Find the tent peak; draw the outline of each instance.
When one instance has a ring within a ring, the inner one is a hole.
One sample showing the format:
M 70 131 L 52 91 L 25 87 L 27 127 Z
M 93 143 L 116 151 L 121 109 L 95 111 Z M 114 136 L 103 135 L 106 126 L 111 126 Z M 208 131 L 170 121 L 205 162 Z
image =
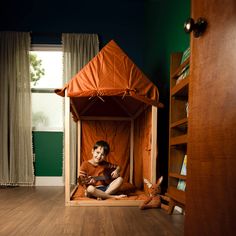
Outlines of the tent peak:
M 120 101 L 119 106 L 123 106 L 126 110 L 132 109 L 132 104 L 139 104 L 142 106 L 142 104 L 158 106 L 159 98 L 158 89 L 123 51 L 113 39 L 110 42 L 106 44 L 94 58 L 86 65 L 66 84 L 62 90 L 56 90 L 57 94 L 63 96 L 66 88 L 68 97 L 70 97 L 77 100 L 78 107 L 79 106 L 89 107 L 84 103 L 88 103 L 92 102 L 90 98 L 99 95 L 102 99 L 107 100 L 107 97 L 131 97 L 131 100 L 124 99 Z M 102 104 L 107 105 L 106 101 L 105 103 L 99 103 L 101 107 Z M 115 109 L 115 107 L 108 108 L 106 109 Z M 113 105 L 113 102 L 109 103 Z

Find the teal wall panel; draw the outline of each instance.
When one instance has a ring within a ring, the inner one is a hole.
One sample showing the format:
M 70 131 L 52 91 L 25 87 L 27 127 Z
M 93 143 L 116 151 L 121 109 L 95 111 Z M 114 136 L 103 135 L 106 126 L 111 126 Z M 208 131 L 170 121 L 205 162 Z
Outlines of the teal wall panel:
M 35 155 L 35 175 L 38 176 L 62 176 L 62 168 L 63 160 L 62 162 L 63 152 L 63 132 L 44 132 L 34 131 L 33 134 L 33 148 Z

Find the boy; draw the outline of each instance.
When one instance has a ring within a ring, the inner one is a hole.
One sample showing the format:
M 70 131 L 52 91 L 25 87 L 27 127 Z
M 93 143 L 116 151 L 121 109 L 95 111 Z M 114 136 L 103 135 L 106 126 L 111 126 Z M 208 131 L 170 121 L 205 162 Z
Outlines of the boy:
M 89 197 L 95 197 L 98 199 L 104 199 L 113 198 L 118 199 L 127 196 L 125 195 L 112 195 L 117 192 L 123 181 L 123 178 L 119 176 L 120 172 L 120 167 L 114 164 L 108 163 L 110 162 L 105 161 L 105 158 L 108 154 L 110 150 L 109 144 L 104 141 L 99 141 L 95 143 L 95 144 L 92 150 L 92 159 L 83 162 L 80 169 L 79 182 L 85 184 L 86 188 L 86 195 Z M 112 182 L 109 184 L 106 183 L 106 179 L 105 172 L 108 170 L 112 171 L 110 175 Z

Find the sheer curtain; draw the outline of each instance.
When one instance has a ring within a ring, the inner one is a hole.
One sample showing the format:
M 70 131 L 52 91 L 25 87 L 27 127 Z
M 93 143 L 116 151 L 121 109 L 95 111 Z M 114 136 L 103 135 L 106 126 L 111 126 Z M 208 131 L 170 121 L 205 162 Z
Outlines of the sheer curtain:
M 30 85 L 29 62 L 30 34 L 22 32 L 0 32 L 0 185 L 32 185 L 34 181 L 33 161 L 32 152 L 31 112 L 31 96 Z
M 63 56 L 63 72 L 64 84 L 69 80 L 81 69 L 99 52 L 99 42 L 97 34 L 62 34 Z M 72 184 L 76 184 L 76 168 L 77 164 L 76 159 L 77 161 L 76 152 L 77 137 L 76 128 L 76 124 L 72 119 L 70 123 L 71 125 L 70 132 L 71 136 L 70 138 L 71 142 L 70 146 L 71 152 L 71 159 L 70 174 L 71 172 L 70 180 Z

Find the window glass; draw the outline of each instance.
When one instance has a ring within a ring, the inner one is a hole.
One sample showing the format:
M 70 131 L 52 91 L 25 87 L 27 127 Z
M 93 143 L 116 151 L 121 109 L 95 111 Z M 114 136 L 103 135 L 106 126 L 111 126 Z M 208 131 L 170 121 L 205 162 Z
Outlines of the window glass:
M 55 50 L 50 51 L 50 49 L 43 50 L 43 46 L 41 50 L 33 50 L 29 53 L 34 56 L 30 58 L 31 81 L 32 101 L 32 122 L 33 130 L 42 131 L 54 131 L 63 130 L 63 98 L 55 94 L 54 91 L 55 88 L 60 88 L 63 86 L 62 73 L 62 51 L 60 50 L 55 51 Z
M 35 83 L 31 81 L 31 88 L 61 88 L 63 84 L 62 83 L 62 51 L 31 51 L 31 55 L 32 54 L 36 55 L 37 60 L 41 60 L 41 66 L 40 66 L 44 71 L 44 75 L 42 75 L 40 79 Z
M 63 98 L 53 93 L 40 93 L 34 92 L 36 93 L 32 93 L 32 118 L 33 130 L 62 130 L 63 125 L 62 112 L 63 102 Z

